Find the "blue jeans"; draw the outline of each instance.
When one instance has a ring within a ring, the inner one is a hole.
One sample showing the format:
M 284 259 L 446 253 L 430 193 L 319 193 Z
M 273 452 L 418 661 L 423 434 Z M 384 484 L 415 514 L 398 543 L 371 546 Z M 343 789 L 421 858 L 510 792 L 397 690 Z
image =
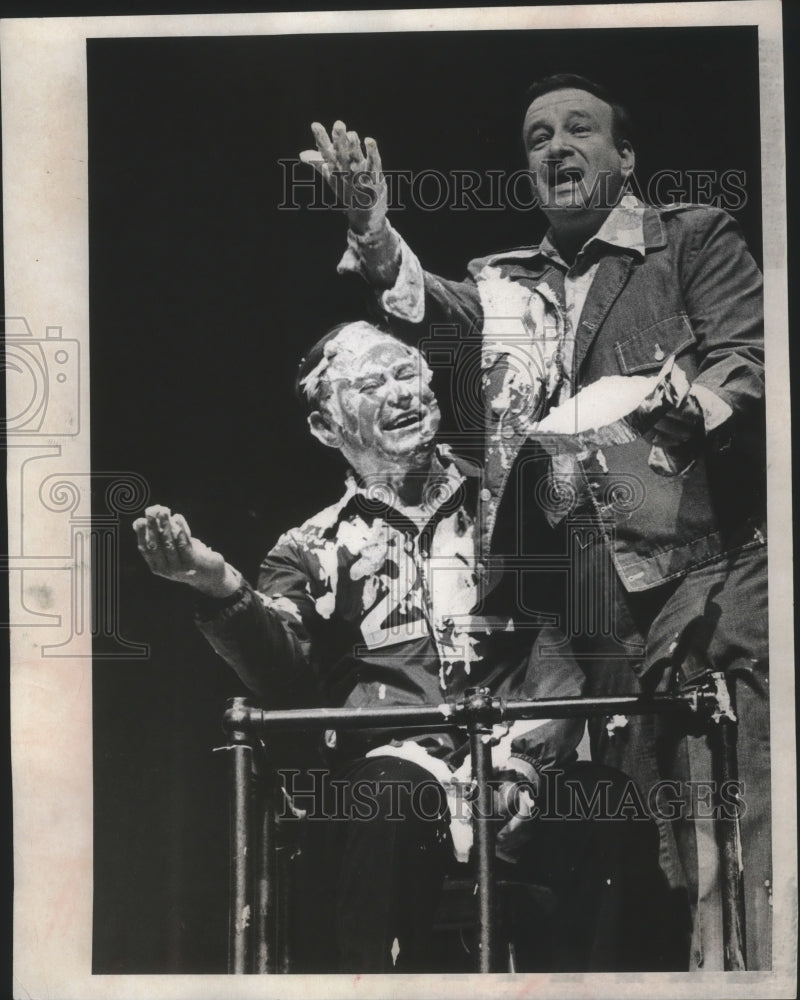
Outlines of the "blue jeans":
M 571 636 L 572 645 L 587 679 L 585 694 L 594 696 L 663 691 L 690 682 L 708 669 L 724 670 L 733 696 L 737 717 L 737 754 L 745 808 L 740 817 L 744 878 L 748 970 L 771 968 L 771 911 L 770 766 L 766 548 L 757 546 L 726 555 L 663 586 L 638 593 L 626 593 L 613 572 L 608 572 L 608 556 L 602 544 L 597 544 L 587 571 L 611 582 L 603 597 L 613 603 L 614 634 Z M 592 759 L 623 770 L 635 779 L 659 826 L 661 866 L 674 892 L 675 947 L 684 951 L 689 968 L 722 969 L 723 955 L 719 871 L 714 826 L 705 802 L 714 780 L 707 728 L 666 716 L 630 716 L 626 724 L 609 727 L 607 718 L 589 722 Z M 667 811 L 657 805 L 658 791 L 665 781 L 678 783 L 665 789 L 675 801 Z

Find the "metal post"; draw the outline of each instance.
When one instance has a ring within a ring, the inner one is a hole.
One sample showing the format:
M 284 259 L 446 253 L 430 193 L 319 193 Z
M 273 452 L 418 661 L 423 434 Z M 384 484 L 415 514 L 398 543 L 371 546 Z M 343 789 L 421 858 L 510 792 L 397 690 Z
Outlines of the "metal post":
M 290 970 L 289 926 L 290 906 L 290 868 L 291 850 L 287 845 L 278 849 L 276 853 L 276 873 L 277 893 L 276 916 L 275 926 L 276 932 L 276 968 L 279 973 L 288 974 Z
M 476 786 L 476 796 L 473 802 L 473 826 L 477 867 L 480 930 L 479 935 L 478 971 L 485 974 L 496 970 L 496 889 L 494 876 L 495 862 L 494 832 L 489 818 L 493 815 L 493 793 L 490 781 L 492 776 L 491 744 L 483 738 L 489 730 L 482 718 L 491 712 L 492 704 L 488 691 L 481 689 L 475 692 L 467 692 L 467 702 L 469 714 L 468 728 L 472 766 L 472 776 Z
M 228 972 L 236 974 L 251 972 L 251 903 L 250 899 L 253 837 L 252 832 L 251 778 L 253 762 L 251 746 L 246 742 L 248 736 L 244 731 L 235 729 L 228 732 L 230 816 L 229 838 L 230 848 L 229 926 Z M 244 706 L 244 699 L 237 698 L 230 701 L 229 714 Z
M 268 774 L 260 779 L 260 836 L 256 877 L 255 950 L 255 972 L 260 973 L 274 973 L 276 964 L 274 933 L 275 926 L 276 896 L 278 889 L 276 874 L 276 808 L 274 784 Z
M 720 844 L 720 855 L 722 894 L 724 949 L 724 967 L 726 971 L 745 971 L 745 926 L 743 896 L 743 881 L 740 866 L 740 847 L 738 814 L 728 818 L 721 811 L 716 821 L 717 838 Z M 724 718 L 719 723 L 718 738 L 722 788 L 727 782 L 736 780 L 736 723 Z
M 740 849 L 739 812 L 740 798 L 736 791 L 737 808 L 731 816 L 728 811 L 731 805 L 720 798 L 721 789 L 731 790 L 738 787 L 738 764 L 736 748 L 737 722 L 724 672 L 717 672 L 712 675 L 717 704 L 712 716 L 711 748 L 714 777 L 717 790 L 715 828 L 720 855 L 720 871 L 724 948 L 724 971 L 746 971 L 745 919 Z

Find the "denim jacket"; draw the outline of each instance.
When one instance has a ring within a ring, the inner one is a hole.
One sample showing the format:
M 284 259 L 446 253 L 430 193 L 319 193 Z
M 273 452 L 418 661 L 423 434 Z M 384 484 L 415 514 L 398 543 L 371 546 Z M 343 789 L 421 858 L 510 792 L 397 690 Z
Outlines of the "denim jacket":
M 644 254 L 623 247 L 599 246 L 599 263 L 575 332 L 574 381 L 577 390 L 607 375 L 654 375 L 672 353 L 692 384 L 706 388 L 730 408 L 728 419 L 707 430 L 688 469 L 670 478 L 649 469 L 650 444 L 642 439 L 605 450 L 603 469 L 594 464 L 581 469 L 581 491 L 592 498 L 593 512 L 603 531 L 620 579 L 629 591 L 645 590 L 682 575 L 739 547 L 765 544 L 765 454 L 762 278 L 733 218 L 713 207 L 677 205 L 658 209 L 646 206 L 643 217 Z M 425 344 L 437 346 L 437 330 L 430 323 L 448 324 L 465 346 L 473 343 L 485 324 L 477 277 L 491 271 L 531 294 L 554 272 L 556 264 L 533 245 L 471 261 L 467 279 L 458 283 L 422 271 L 403 241 L 401 279 L 380 297 L 385 313 L 432 333 Z M 546 464 L 540 463 L 536 489 L 521 490 L 518 465 L 531 459 L 531 448 L 523 433 L 510 427 L 502 450 L 485 447 L 485 485 L 489 507 L 482 534 L 482 553 L 497 552 L 496 526 L 505 516 L 524 521 L 519 512 L 505 513 L 510 493 L 527 505 L 541 503 L 546 494 Z M 507 357 L 491 348 L 485 332 L 482 355 L 486 442 L 489 446 L 501 410 L 495 405 Z M 455 396 L 469 389 L 470 375 L 455 375 Z M 517 538 L 516 547 L 537 544 Z

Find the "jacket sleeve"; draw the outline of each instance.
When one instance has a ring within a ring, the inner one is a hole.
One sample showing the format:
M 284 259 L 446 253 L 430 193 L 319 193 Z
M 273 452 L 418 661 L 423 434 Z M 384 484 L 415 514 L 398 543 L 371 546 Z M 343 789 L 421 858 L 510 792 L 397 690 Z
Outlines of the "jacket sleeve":
M 213 648 L 236 672 L 249 689 L 260 698 L 283 701 L 297 697 L 307 701 L 315 689 L 313 638 L 319 629 L 320 621 L 311 592 L 310 575 L 301 549 L 290 535 L 282 538 L 261 564 L 257 589 L 245 582 L 227 602 L 204 601 L 198 604 L 195 615 L 196 624 Z
M 509 734 L 508 757 L 499 765 L 512 768 L 535 781 L 535 776 L 546 770 L 563 768 L 577 760 L 577 748 L 583 736 L 585 725 L 584 718 L 546 720 L 538 724 L 521 720 L 515 723 Z M 579 697 L 583 692 L 585 678 L 564 638 L 558 630 L 548 627 L 541 630 L 530 654 L 524 688 L 518 696 L 533 699 Z
M 697 339 L 700 364 L 694 385 L 701 388 L 700 402 L 706 389 L 729 406 L 734 424 L 745 423 L 762 407 L 764 388 L 764 345 L 762 276 L 746 245 L 737 223 L 724 211 L 708 208 L 691 212 L 692 225 L 688 244 L 680 255 L 681 285 L 689 321 Z M 703 406 L 708 423 L 708 407 Z
M 482 314 L 479 295 L 475 283 L 469 275 L 463 282 L 446 279 L 423 270 L 418 258 L 396 230 L 387 223 L 379 238 L 372 236 L 366 241 L 348 233 L 348 248 L 337 267 L 340 273 L 356 273 L 362 276 L 372 288 L 382 312 L 388 317 L 414 327 L 435 322 L 458 325 L 465 334 L 482 323 Z

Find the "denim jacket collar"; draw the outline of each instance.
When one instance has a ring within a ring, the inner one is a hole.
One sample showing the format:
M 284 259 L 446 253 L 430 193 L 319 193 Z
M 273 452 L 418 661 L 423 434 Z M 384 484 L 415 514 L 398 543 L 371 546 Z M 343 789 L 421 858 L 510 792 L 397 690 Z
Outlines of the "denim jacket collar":
M 559 265 L 562 270 L 566 266 L 557 254 L 552 243 L 551 230 L 548 231 L 540 244 L 507 251 L 492 255 L 486 262 L 493 266 L 502 265 L 504 274 L 510 278 L 517 276 L 536 279 L 543 277 Z M 600 231 L 587 242 L 587 246 L 596 240 L 601 240 L 608 245 L 616 247 L 621 254 L 631 259 L 645 255 L 650 251 L 663 248 L 667 243 L 666 231 L 664 227 L 659 209 L 632 199 L 632 203 L 626 203 L 626 207 L 637 207 L 641 215 L 641 242 L 637 241 L 636 245 L 626 245 L 625 241 L 608 239 L 601 235 L 614 213 L 606 221 Z
M 644 228 L 644 215 L 646 206 L 631 195 L 625 195 L 609 214 L 598 231 L 585 242 L 578 256 L 590 251 L 594 245 L 601 244 L 630 252 L 640 257 L 644 256 L 646 246 Z M 552 227 L 546 233 L 539 248 L 540 253 L 566 269 L 567 265 L 563 260 L 555 245 Z

